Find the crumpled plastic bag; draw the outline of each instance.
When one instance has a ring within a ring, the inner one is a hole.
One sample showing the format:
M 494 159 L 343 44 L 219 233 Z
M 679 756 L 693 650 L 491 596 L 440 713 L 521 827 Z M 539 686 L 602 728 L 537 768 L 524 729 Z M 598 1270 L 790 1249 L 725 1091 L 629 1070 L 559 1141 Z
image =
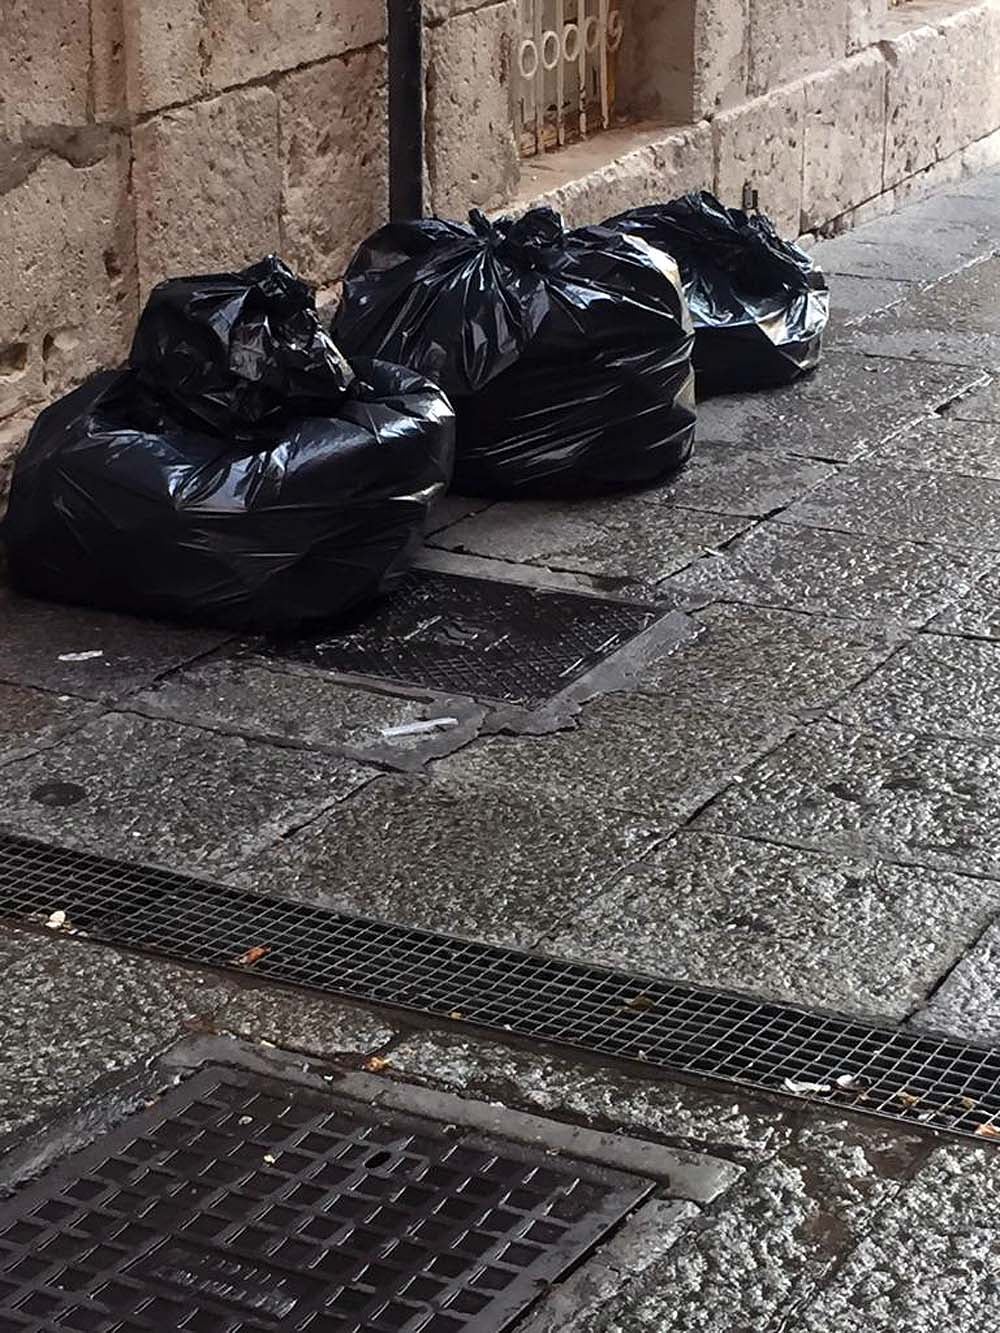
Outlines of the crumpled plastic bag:
M 793 242 L 782 240 L 768 217 L 725 207 L 713 194 L 704 190 L 668 202 L 634 209 L 607 220 L 605 227 L 640 238 L 672 255 L 678 264 L 695 328 L 694 362 L 699 396 L 779 386 L 813 370 L 820 361 L 822 336 L 829 316 L 829 289 L 825 279 L 808 254 Z
M 545 208 L 492 223 L 475 210 L 468 225 L 435 219 L 385 225 L 361 246 L 348 270 L 332 334 L 348 356 L 371 355 L 402 362 L 435 380 L 453 400 L 457 419 L 455 489 L 464 494 L 501 496 L 591 493 L 654 482 L 681 467 L 691 452 L 695 419 L 691 365 L 692 330 L 674 262 L 642 241 L 597 226 L 569 233 L 557 213 Z
M 98 375 L 41 414 L 17 460 L 3 532 L 12 580 L 21 591 L 53 600 L 236 628 L 276 630 L 340 615 L 398 582 L 420 544 L 428 508 L 450 482 L 454 443 L 454 415 L 442 391 L 412 370 L 370 359 L 348 364 L 319 323 L 310 290 L 272 257 L 240 273 L 168 280 L 154 291 L 139 324 L 130 366 Z

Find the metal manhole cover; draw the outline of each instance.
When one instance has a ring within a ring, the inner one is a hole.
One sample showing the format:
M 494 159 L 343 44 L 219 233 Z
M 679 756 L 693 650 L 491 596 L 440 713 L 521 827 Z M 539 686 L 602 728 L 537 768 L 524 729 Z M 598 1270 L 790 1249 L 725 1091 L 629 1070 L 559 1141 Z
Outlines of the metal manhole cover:
M 346 674 L 449 693 L 521 704 L 539 704 L 554 695 L 648 627 L 665 612 L 652 606 L 518 584 L 428 571 L 413 571 L 398 591 L 357 622 L 334 634 L 271 644 L 272 655 Z
M 239 1333 L 279 1329 L 320 1333 L 486 1333 L 505 1329 L 546 1285 L 599 1241 L 609 1228 L 651 1191 L 651 1182 L 467 1133 L 426 1119 L 376 1111 L 292 1082 L 220 1065 L 202 1069 L 165 1096 L 0 1205 L 0 1332 L 84 1330 L 100 1333 L 139 1330 Z

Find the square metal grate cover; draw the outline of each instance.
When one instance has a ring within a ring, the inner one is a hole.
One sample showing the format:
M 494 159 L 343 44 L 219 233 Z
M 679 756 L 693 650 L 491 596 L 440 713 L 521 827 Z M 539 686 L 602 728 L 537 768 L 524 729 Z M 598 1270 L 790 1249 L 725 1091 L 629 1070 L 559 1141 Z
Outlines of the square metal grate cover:
M 651 1191 L 651 1182 L 460 1131 L 425 1119 L 383 1112 L 296 1083 L 229 1066 L 204 1067 L 160 1099 L 0 1204 L 0 1331 L 43 1331 L 244 1333 L 280 1330 L 314 1333 L 490 1333 L 504 1329 L 554 1278 L 596 1244 L 609 1228 Z
M 271 655 L 354 676 L 490 700 L 535 706 L 553 696 L 648 627 L 665 612 L 648 605 L 432 571 L 411 571 L 402 587 L 360 621 L 326 637 L 285 640 L 269 645 Z

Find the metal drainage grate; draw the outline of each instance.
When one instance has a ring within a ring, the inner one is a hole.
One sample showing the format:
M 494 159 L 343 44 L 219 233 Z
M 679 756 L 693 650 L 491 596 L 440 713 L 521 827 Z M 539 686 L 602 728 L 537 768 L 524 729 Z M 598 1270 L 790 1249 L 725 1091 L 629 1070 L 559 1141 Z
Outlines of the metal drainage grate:
M 0 917 L 41 923 L 59 911 L 61 926 L 117 947 L 223 968 L 253 966 L 254 976 L 639 1062 L 647 1066 L 769 1091 L 800 1092 L 815 1101 L 958 1134 L 1000 1139 L 1000 1051 L 733 994 L 554 959 L 354 917 L 309 905 L 247 893 L 166 872 L 0 835 Z
M 648 627 L 663 614 L 662 608 L 498 581 L 413 570 L 399 590 L 355 624 L 330 637 L 275 641 L 269 647 L 270 655 L 349 675 L 477 698 L 523 704 L 538 704 L 550 698 Z
M 0 1333 L 82 1330 L 185 1330 L 191 1333 L 239 1333 L 279 1329 L 318 1333 L 486 1333 L 505 1329 L 546 1284 L 580 1258 L 652 1189 L 651 1182 L 461 1132 L 426 1119 L 373 1111 L 296 1084 L 228 1067 L 207 1067 L 0 1206 Z

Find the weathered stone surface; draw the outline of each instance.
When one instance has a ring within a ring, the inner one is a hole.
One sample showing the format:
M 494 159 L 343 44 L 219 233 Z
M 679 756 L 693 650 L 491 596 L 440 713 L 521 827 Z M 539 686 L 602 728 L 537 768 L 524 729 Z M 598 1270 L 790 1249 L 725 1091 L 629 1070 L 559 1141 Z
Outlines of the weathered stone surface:
M 12 0 L 0 9 L 0 135 L 16 136 L 25 125 L 71 125 L 83 123 L 87 119 L 90 57 L 90 25 L 89 0 L 53 0 L 45 5 L 33 0 Z
M 93 707 L 79 700 L 12 685 L 0 681 L 0 764 L 41 748 L 82 722 Z
M 902 1020 L 971 944 L 1000 907 L 1000 884 L 901 867 L 830 861 L 813 853 L 732 838 L 680 835 L 629 870 L 543 947 L 559 956 L 707 986 L 736 989 L 797 1004 Z
M 918 627 L 967 592 L 981 572 L 982 559 L 967 552 L 935 549 L 921 542 L 875 541 L 869 537 L 795 526 L 783 522 L 762 525 L 718 555 L 696 562 L 666 585 L 713 597 L 824 614 L 894 619 Z
M 885 183 L 887 187 L 993 131 L 1000 125 L 1000 82 L 996 77 L 1000 48 L 1000 9 L 990 0 L 944 18 L 939 24 L 918 27 L 889 41 L 884 48 L 889 69 L 887 91 L 888 125 L 885 156 Z
M 36 686 L 53 692 L 108 702 L 150 684 L 154 679 L 224 643 L 226 635 L 209 630 L 189 629 L 82 608 L 66 607 L 19 597 L 0 587 L 0 678 L 25 686 Z
M 979 638 L 1000 640 L 1000 572 L 991 569 L 968 592 L 930 621 L 928 628 L 936 633 L 974 636 Z
M 34 412 L 26 412 L 9 418 L 0 423 L 0 516 L 3 515 L 7 495 L 16 457 L 27 437 L 35 418 Z
M 136 127 L 133 133 L 139 269 L 143 295 L 157 282 L 174 274 L 236 268 L 280 248 L 279 218 L 281 189 L 277 96 L 267 87 L 240 90 L 187 108 L 166 112 Z
M 976 550 L 1000 550 L 1000 481 L 927 470 L 877 466 L 866 461 L 843 470 L 837 478 L 821 484 L 776 519 L 828 529 L 838 529 L 893 540 L 928 541 Z
M 50 750 L 0 768 L 0 799 L 7 828 L 47 840 L 183 870 L 228 867 L 250 856 L 298 825 L 321 814 L 364 782 L 370 774 L 340 759 L 221 736 L 197 728 L 109 713 Z M 82 788 L 82 796 L 71 805 L 45 805 L 38 789 L 56 781 Z
M 697 639 L 645 668 L 637 684 L 641 691 L 667 694 L 701 704 L 713 702 L 757 712 L 794 714 L 827 707 L 892 652 L 899 641 L 898 633 L 875 628 L 872 624 L 849 624 L 812 615 L 720 604 L 698 613 L 693 617 L 702 630 Z
M 770 840 L 849 856 L 889 859 L 996 876 L 1000 871 L 1000 745 L 991 741 L 957 741 L 902 732 L 888 735 L 823 724 L 791 738 L 715 802 L 697 821 L 699 829 L 753 837 L 766 827 Z
M 371 757 L 373 762 L 407 769 L 418 767 L 421 759 L 448 752 L 475 736 L 484 709 L 464 699 L 435 699 L 403 698 L 352 687 L 330 679 L 325 673 L 287 670 L 264 657 L 260 660 L 217 659 L 174 674 L 155 688 L 130 700 L 130 707 L 145 714 L 198 724 L 258 739 L 297 743 L 312 748 L 331 749 L 351 757 Z M 384 731 L 416 721 L 440 717 L 451 718 L 458 724 L 429 735 L 384 736 Z
M 1000 673 L 1000 646 L 934 635 L 920 635 L 835 706 L 835 715 L 842 721 L 872 730 L 897 730 L 903 727 L 923 734 L 1000 740 L 1000 718 L 996 705 L 996 688 Z
M 942 416 L 929 416 L 886 442 L 869 456 L 869 461 L 890 466 L 954 473 L 1000 480 L 1000 421 L 965 420 L 959 416 L 957 410 Z
M 831 323 L 855 320 L 882 309 L 888 308 L 907 297 L 911 290 L 911 284 L 904 281 L 859 277 L 836 274 L 830 277 L 831 293 Z
M 826 353 L 818 371 L 795 384 L 766 393 L 712 399 L 699 406 L 699 432 L 706 439 L 747 444 L 829 461 L 849 461 L 980 381 L 981 373 L 970 368 L 933 365 L 927 362 L 870 357 L 836 350 Z
M 886 312 L 875 314 L 840 334 L 836 343 L 869 354 L 897 357 L 913 357 L 971 367 L 992 369 L 1000 367 L 1000 322 L 996 316 L 1000 297 L 1000 259 L 986 259 L 942 280 L 932 289 L 913 293 L 906 301 Z M 1000 235 L 994 243 L 1000 244 Z
M 511 64 L 517 13 L 515 0 L 503 0 L 498 4 L 458 16 L 427 33 L 426 118 L 427 159 L 435 212 L 442 215 L 463 217 L 471 206 L 491 207 L 506 200 L 516 191 L 519 175 L 519 157 L 512 130 Z
M 625 694 L 605 697 L 588 706 L 577 729 L 542 738 L 493 737 L 488 743 L 466 748 L 436 765 L 435 772 L 446 781 L 511 788 L 529 802 L 545 795 L 555 800 L 571 798 L 583 808 L 599 809 L 603 820 L 610 811 L 623 811 L 664 830 L 689 815 L 756 758 L 774 748 L 790 726 L 786 719 L 658 695 Z
M 610 131 L 594 139 L 571 145 L 539 163 L 537 159 L 527 159 L 522 163 L 520 189 L 510 211 L 518 212 L 531 207 L 547 205 L 562 213 L 568 225 L 576 226 L 599 222 L 624 210 L 712 186 L 714 170 L 711 126 L 706 121 L 697 125 L 665 133 L 662 129 L 639 136 L 631 131 Z M 636 147 L 636 138 L 647 139 Z M 615 145 L 621 145 L 622 152 L 615 153 Z
M 282 206 L 284 250 L 290 262 L 313 282 L 328 284 L 343 273 L 357 245 L 387 217 L 388 200 L 386 55 L 382 47 L 373 47 L 343 59 L 335 59 L 286 77 L 278 86 L 283 174 Z
M 325 1058 L 346 1054 L 367 1054 L 386 1045 L 393 1037 L 393 1028 L 375 1013 L 347 1007 L 327 997 L 320 998 L 273 988 L 246 988 L 236 993 L 215 1016 L 214 1025 L 220 1031 Z
M 690 462 L 670 487 L 669 493 L 680 506 L 690 509 L 749 517 L 764 517 L 786 506 L 833 473 L 829 465 L 760 448 L 723 442 L 699 441 Z
M 90 73 L 94 116 L 98 121 L 124 116 L 127 106 L 127 60 L 124 9 L 129 0 L 90 0 L 90 42 L 91 50 Z
M 889 0 L 849 0 L 847 20 L 847 50 L 849 55 L 863 49 L 883 36 L 889 4 Z
M 879 51 L 870 51 L 841 62 L 807 80 L 804 131 L 804 165 L 802 230 L 808 230 L 882 192 L 882 147 L 884 139 L 886 65 Z M 820 8 L 827 9 L 826 0 L 817 0 Z M 772 0 L 783 8 L 788 0 Z
M 135 111 L 151 111 L 353 50 L 380 41 L 385 31 L 385 7 L 370 0 L 186 0 L 171 0 L 168 6 L 157 0 L 123 0 L 129 53 L 129 103 Z
M 182 1034 L 185 1019 L 217 1010 L 228 993 L 226 987 L 208 975 L 65 940 L 15 933 L 0 935 L 0 962 L 5 980 L 0 995 L 0 1023 L 4 1032 L 4 1058 L 0 1072 L 0 1135 L 13 1133 L 110 1073 L 125 1069 Z
M 879 1216 L 878 1223 L 861 1240 L 828 1286 L 802 1307 L 788 1329 L 792 1333 L 897 1333 L 902 1328 L 928 1331 L 946 1327 L 950 1333 L 980 1333 L 1000 1320 L 1000 1288 L 997 1284 L 994 1241 L 1000 1217 L 1000 1158 L 991 1150 L 957 1146 L 939 1149 L 926 1167 Z
M 618 578 L 653 582 L 677 571 L 708 550 L 725 542 L 748 526 L 747 520 L 702 513 L 639 497 L 624 497 L 617 499 L 567 503 L 539 501 L 504 502 L 458 523 L 431 539 L 434 546 L 493 558 Z
M 498 1101 L 545 1114 L 620 1128 L 625 1133 L 693 1146 L 721 1145 L 741 1159 L 754 1160 L 772 1152 L 787 1136 L 782 1109 L 748 1097 L 741 1092 L 724 1098 L 681 1084 L 632 1076 L 610 1069 L 574 1062 L 571 1055 L 557 1056 L 441 1034 L 414 1035 L 391 1052 L 391 1072 L 460 1091 L 463 1095 Z
M 329 816 L 272 849 L 237 872 L 236 881 L 249 889 L 314 902 L 340 910 L 411 926 L 526 947 L 606 885 L 623 866 L 643 853 L 652 840 L 652 821 L 604 809 L 597 821 L 591 801 L 572 802 L 569 793 L 510 783 L 478 779 L 473 762 L 456 771 L 439 767 L 439 778 L 381 778 Z
M 134 258 L 127 141 L 121 135 L 105 136 L 82 165 L 54 155 L 45 156 L 23 181 L 0 199 L 4 241 L 0 249 L 0 416 L 8 415 L 41 397 L 57 394 L 98 367 L 116 363 L 126 353 L 135 316 Z
M 911 1026 L 972 1042 L 996 1046 L 1000 1041 L 1000 925 L 994 922 L 950 972 L 925 1006 L 918 1009 L 909 1022 Z
M 849 0 L 750 0 L 750 93 L 759 94 L 802 75 L 842 60 L 847 50 Z
M 726 205 L 739 207 L 745 183 L 749 182 L 759 190 L 761 209 L 771 217 L 782 232 L 797 236 L 801 230 L 802 186 L 802 161 L 805 109 L 805 86 L 799 81 L 717 115 L 713 122 L 716 163 L 716 193 Z
M 747 92 L 750 61 L 750 14 L 754 0 L 696 0 L 694 8 L 694 46 L 692 92 L 694 118 L 712 114 L 743 99 Z
M 1000 424 L 1000 377 L 956 400 L 949 410 L 949 415 L 962 420 L 991 422 Z

